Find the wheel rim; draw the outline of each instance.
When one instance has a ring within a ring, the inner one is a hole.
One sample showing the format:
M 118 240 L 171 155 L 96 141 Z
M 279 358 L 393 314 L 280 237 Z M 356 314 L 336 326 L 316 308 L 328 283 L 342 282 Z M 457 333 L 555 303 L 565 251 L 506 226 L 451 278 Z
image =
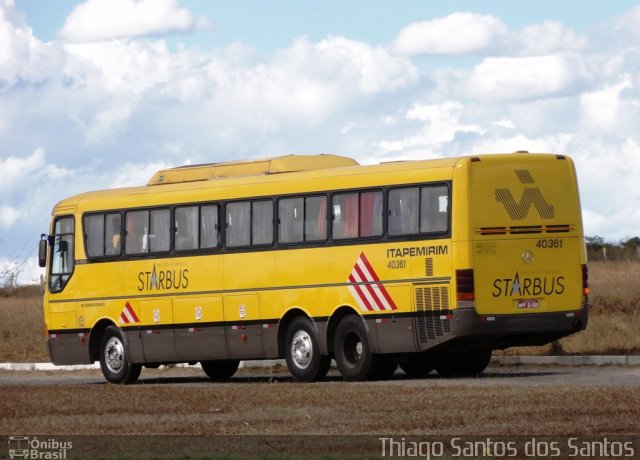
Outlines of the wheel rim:
M 291 343 L 291 354 L 293 361 L 298 368 L 305 369 L 309 366 L 313 358 L 313 346 L 311 337 L 305 330 L 297 330 L 293 336 Z
M 104 352 L 105 363 L 109 371 L 115 374 L 119 373 L 122 369 L 124 364 L 124 348 L 122 342 L 116 337 L 111 337 L 107 342 L 105 347 Z
M 363 351 L 363 344 L 358 334 L 353 333 L 349 333 L 345 338 L 344 345 L 344 350 L 345 358 L 350 364 L 355 365 L 362 359 Z

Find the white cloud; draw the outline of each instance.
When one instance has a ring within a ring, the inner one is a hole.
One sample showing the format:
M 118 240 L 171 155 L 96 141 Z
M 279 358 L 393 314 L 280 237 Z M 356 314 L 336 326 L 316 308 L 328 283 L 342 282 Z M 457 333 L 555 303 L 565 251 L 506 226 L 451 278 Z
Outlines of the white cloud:
M 615 240 L 625 237 L 638 235 L 640 227 L 640 212 L 637 204 L 640 200 L 640 190 L 637 185 L 640 174 L 640 142 L 635 134 L 616 142 L 605 138 L 585 138 L 581 144 L 575 146 L 572 155 L 576 164 L 581 195 L 585 228 L 585 234 L 603 236 L 610 240 Z
M 509 153 L 519 151 L 527 151 L 533 153 L 565 153 L 569 144 L 573 139 L 573 135 L 569 133 L 560 133 L 551 135 L 535 137 L 530 137 L 522 134 L 518 134 L 508 137 L 504 137 L 492 133 L 475 141 L 468 152 L 470 154 L 495 153 Z
M 450 55 L 471 54 L 482 52 L 494 46 L 507 35 L 508 27 L 498 18 L 491 15 L 484 15 L 464 12 L 462 13 L 454 13 L 445 17 L 426 21 L 412 23 L 402 29 L 393 41 L 391 47 L 396 53 L 411 56 L 428 54 L 433 55 Z
M 618 122 L 618 110 L 620 106 L 620 93 L 624 90 L 633 86 L 631 78 L 628 75 L 623 77 L 622 82 L 595 91 L 584 93 L 580 96 L 580 103 L 582 115 L 582 120 L 586 125 L 588 129 L 604 130 L 608 130 Z
M 551 54 L 561 51 L 577 51 L 585 48 L 589 42 L 585 36 L 565 27 L 557 21 L 547 21 L 527 26 L 521 31 L 509 29 L 501 19 L 492 15 L 463 12 L 459 12 L 431 20 L 411 23 L 400 31 L 391 44 L 391 49 L 398 54 L 411 56 L 426 55 L 445 55 L 449 56 L 462 55 L 498 55 L 525 56 Z
M 592 79 L 591 71 L 580 55 L 574 54 L 557 54 L 555 55 L 524 57 L 493 57 L 487 58 L 473 68 L 467 80 L 461 84 L 462 91 L 474 99 L 497 102 L 512 101 L 526 101 L 568 95 L 578 93 L 586 83 Z
M 507 129 L 511 130 L 515 128 L 514 122 L 509 119 L 505 118 L 504 118 L 497 121 L 493 122 L 494 125 Z
M 0 205 L 0 228 L 8 229 L 14 225 L 18 218 L 20 214 L 18 210 L 10 206 Z
M 6 195 L 19 191 L 27 184 L 33 184 L 44 178 L 51 178 L 56 179 L 68 177 L 69 171 L 54 165 L 48 165 L 45 161 L 45 153 L 43 148 L 36 148 L 31 154 L 23 158 L 22 157 L 10 156 L 4 160 L 0 157 L 0 192 Z
M 205 18 L 196 18 L 188 9 L 181 7 L 177 0 L 87 0 L 75 8 L 67 18 L 62 28 L 56 36 L 61 40 L 72 42 L 88 42 L 174 33 L 183 33 L 211 26 Z
M 483 129 L 479 126 L 474 124 L 466 124 L 461 121 L 464 113 L 464 105 L 454 101 L 447 101 L 439 104 L 433 104 L 415 103 L 407 112 L 405 118 L 409 120 L 423 122 L 423 126 L 418 132 L 401 139 L 380 141 L 377 145 L 385 158 L 392 154 L 401 154 L 403 159 L 416 158 L 423 158 L 433 155 L 441 149 L 443 145 L 454 140 L 458 133 L 483 133 Z
M 635 6 L 627 11 L 623 14 L 613 18 L 604 21 L 601 27 L 600 33 L 606 35 L 607 40 L 602 45 L 630 46 L 631 44 L 636 43 L 640 40 L 640 6 Z
M 119 167 L 115 172 L 111 173 L 112 178 L 106 188 L 119 188 L 146 185 L 150 178 L 159 170 L 174 167 L 175 165 L 165 162 L 156 162 L 145 164 L 140 164 L 128 162 Z M 187 160 L 184 164 L 189 164 Z
M 587 37 L 563 26 L 560 22 L 554 21 L 546 21 L 541 23 L 535 24 L 525 27 L 522 31 L 512 34 L 513 44 L 521 49 L 518 51 L 523 55 L 542 55 L 551 54 L 561 51 L 579 51 L 584 49 L 588 45 L 588 41 Z
M 0 0 L 0 95 L 19 81 L 40 82 L 46 79 L 51 73 L 59 56 L 54 46 L 43 43 L 33 36 L 32 29 L 25 24 L 23 16 L 15 10 L 13 3 L 5 0 Z

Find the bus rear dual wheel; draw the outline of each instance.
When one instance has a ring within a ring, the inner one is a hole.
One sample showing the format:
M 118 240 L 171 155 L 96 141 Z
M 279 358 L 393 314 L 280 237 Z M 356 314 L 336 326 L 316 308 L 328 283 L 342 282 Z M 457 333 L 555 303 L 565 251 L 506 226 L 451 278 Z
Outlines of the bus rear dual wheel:
M 368 341 L 368 336 L 362 319 L 355 315 L 348 315 L 341 320 L 336 330 L 334 341 L 334 356 L 338 369 L 346 380 L 355 381 L 385 379 L 390 378 L 395 372 L 397 364 L 390 355 L 372 353 Z
M 464 352 L 442 352 L 435 355 L 433 363 L 435 369 L 438 374 L 443 377 L 467 377 L 480 374 L 485 370 L 489 363 L 492 355 L 492 350 L 475 350 Z

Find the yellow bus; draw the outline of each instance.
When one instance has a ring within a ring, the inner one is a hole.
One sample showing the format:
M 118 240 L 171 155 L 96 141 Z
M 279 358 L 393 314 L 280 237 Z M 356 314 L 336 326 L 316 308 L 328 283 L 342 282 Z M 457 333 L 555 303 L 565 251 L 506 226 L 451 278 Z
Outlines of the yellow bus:
M 486 368 L 493 350 L 517 346 L 542 345 L 586 328 L 588 309 L 587 269 L 577 181 L 572 160 L 565 155 L 518 153 L 361 165 L 349 158 L 331 155 L 291 155 L 267 159 L 178 167 L 157 172 L 145 186 L 90 192 L 67 198 L 54 206 L 49 234 L 41 236 L 39 260 L 47 269 L 44 309 L 47 345 L 53 364 L 100 363 L 106 381 L 129 384 L 138 378 L 142 368 L 171 363 L 199 363 L 211 379 L 230 379 L 242 360 L 284 358 L 292 375 L 303 382 L 323 379 L 333 359 L 346 380 L 388 379 L 399 366 L 412 377 L 435 371 L 444 376 L 478 374 Z

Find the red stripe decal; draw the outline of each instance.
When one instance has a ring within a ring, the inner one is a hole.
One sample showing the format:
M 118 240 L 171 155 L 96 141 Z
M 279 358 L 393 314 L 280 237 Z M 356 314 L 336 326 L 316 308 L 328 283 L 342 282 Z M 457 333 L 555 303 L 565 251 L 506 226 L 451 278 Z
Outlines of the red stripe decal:
M 370 263 L 363 251 L 358 258 L 348 278 L 352 295 L 356 298 L 362 310 L 375 310 L 396 310 L 397 306 L 384 286 Z

